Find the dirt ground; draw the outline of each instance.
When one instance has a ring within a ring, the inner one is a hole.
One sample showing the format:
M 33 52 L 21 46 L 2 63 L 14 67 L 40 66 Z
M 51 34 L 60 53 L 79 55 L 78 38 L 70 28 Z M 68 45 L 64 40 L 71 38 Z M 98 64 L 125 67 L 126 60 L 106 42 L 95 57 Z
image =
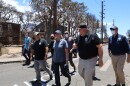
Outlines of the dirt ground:
M 11 46 L 9 47 L 4 47 L 1 49 L 2 53 L 2 56 L 1 54 L 0 59 L 3 58 L 11 58 L 21 56 L 22 48 L 23 47 L 17 46 Z

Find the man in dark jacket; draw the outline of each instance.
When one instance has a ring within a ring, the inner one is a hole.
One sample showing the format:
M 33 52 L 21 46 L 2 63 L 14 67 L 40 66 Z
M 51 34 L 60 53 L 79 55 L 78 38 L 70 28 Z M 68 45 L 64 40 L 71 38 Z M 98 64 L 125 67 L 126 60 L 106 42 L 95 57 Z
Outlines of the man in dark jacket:
M 118 34 L 118 27 L 114 26 L 110 28 L 111 32 L 112 32 L 112 36 L 109 37 L 108 48 L 110 58 L 111 56 L 112 63 L 116 78 L 116 82 L 115 86 L 126 86 L 125 83 L 125 78 L 123 70 L 126 58 L 126 52 L 127 54 L 127 61 L 129 64 L 130 60 L 130 56 L 129 51 L 130 51 L 128 42 L 125 36 L 124 36 L 120 34 Z

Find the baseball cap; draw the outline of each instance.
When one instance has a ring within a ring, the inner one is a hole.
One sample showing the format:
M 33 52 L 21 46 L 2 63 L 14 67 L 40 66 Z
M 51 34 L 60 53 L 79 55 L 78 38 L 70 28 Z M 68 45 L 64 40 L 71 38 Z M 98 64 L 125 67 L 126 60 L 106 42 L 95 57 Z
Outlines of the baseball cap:
M 60 30 L 56 30 L 55 33 L 56 34 L 61 34 L 61 31 Z
M 110 27 L 110 30 L 114 30 L 117 29 L 118 31 L 118 27 L 117 26 L 114 26 Z
M 36 35 L 40 34 L 40 32 L 35 32 L 34 35 Z
M 79 28 L 86 28 L 87 30 L 87 25 L 85 23 L 81 23 L 83 24 L 80 24 Z

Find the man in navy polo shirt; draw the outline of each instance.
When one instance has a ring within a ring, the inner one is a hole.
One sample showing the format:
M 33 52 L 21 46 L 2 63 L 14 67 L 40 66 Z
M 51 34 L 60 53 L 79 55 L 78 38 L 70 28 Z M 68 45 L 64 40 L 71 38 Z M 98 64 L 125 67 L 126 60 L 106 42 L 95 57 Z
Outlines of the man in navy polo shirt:
M 68 45 L 66 40 L 62 38 L 62 34 L 60 30 L 56 30 L 55 33 L 55 39 L 53 47 L 54 49 L 53 59 L 54 65 L 55 80 L 55 84 L 57 84 L 52 86 L 61 86 L 60 79 L 59 66 L 61 70 L 61 72 L 64 76 L 68 78 L 68 84 L 70 84 L 71 80 L 71 76 L 70 76 L 68 71 L 66 67 L 67 67 L 68 63 Z
M 128 64 L 130 61 L 130 57 L 129 50 L 130 52 L 128 41 L 125 36 L 124 36 L 120 34 L 118 34 L 118 27 L 114 26 L 113 25 L 110 29 L 112 33 L 112 36 L 109 37 L 108 48 L 110 58 L 111 56 L 112 63 L 116 78 L 116 84 L 113 86 L 126 86 L 125 83 L 125 78 L 123 70 L 126 58 L 126 52 L 127 54 L 127 60 Z

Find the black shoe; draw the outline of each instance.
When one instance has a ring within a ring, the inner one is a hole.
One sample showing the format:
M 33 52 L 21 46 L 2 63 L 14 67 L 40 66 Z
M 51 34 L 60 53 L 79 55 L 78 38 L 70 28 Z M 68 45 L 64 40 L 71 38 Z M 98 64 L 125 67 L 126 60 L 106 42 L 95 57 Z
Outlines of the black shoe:
M 127 86 L 124 84 L 122 84 L 122 86 Z
M 116 85 L 112 85 L 115 86 L 122 86 L 118 84 L 114 84 Z
M 41 67 L 40 70 L 40 71 L 44 71 Z
M 29 64 L 25 63 L 21 65 L 26 66 Z
M 38 80 L 34 81 L 34 83 L 42 83 L 42 81 L 41 80 Z
M 68 79 L 68 83 L 71 83 L 71 75 Z
M 53 79 L 53 75 L 51 73 L 50 78 L 51 81 Z

